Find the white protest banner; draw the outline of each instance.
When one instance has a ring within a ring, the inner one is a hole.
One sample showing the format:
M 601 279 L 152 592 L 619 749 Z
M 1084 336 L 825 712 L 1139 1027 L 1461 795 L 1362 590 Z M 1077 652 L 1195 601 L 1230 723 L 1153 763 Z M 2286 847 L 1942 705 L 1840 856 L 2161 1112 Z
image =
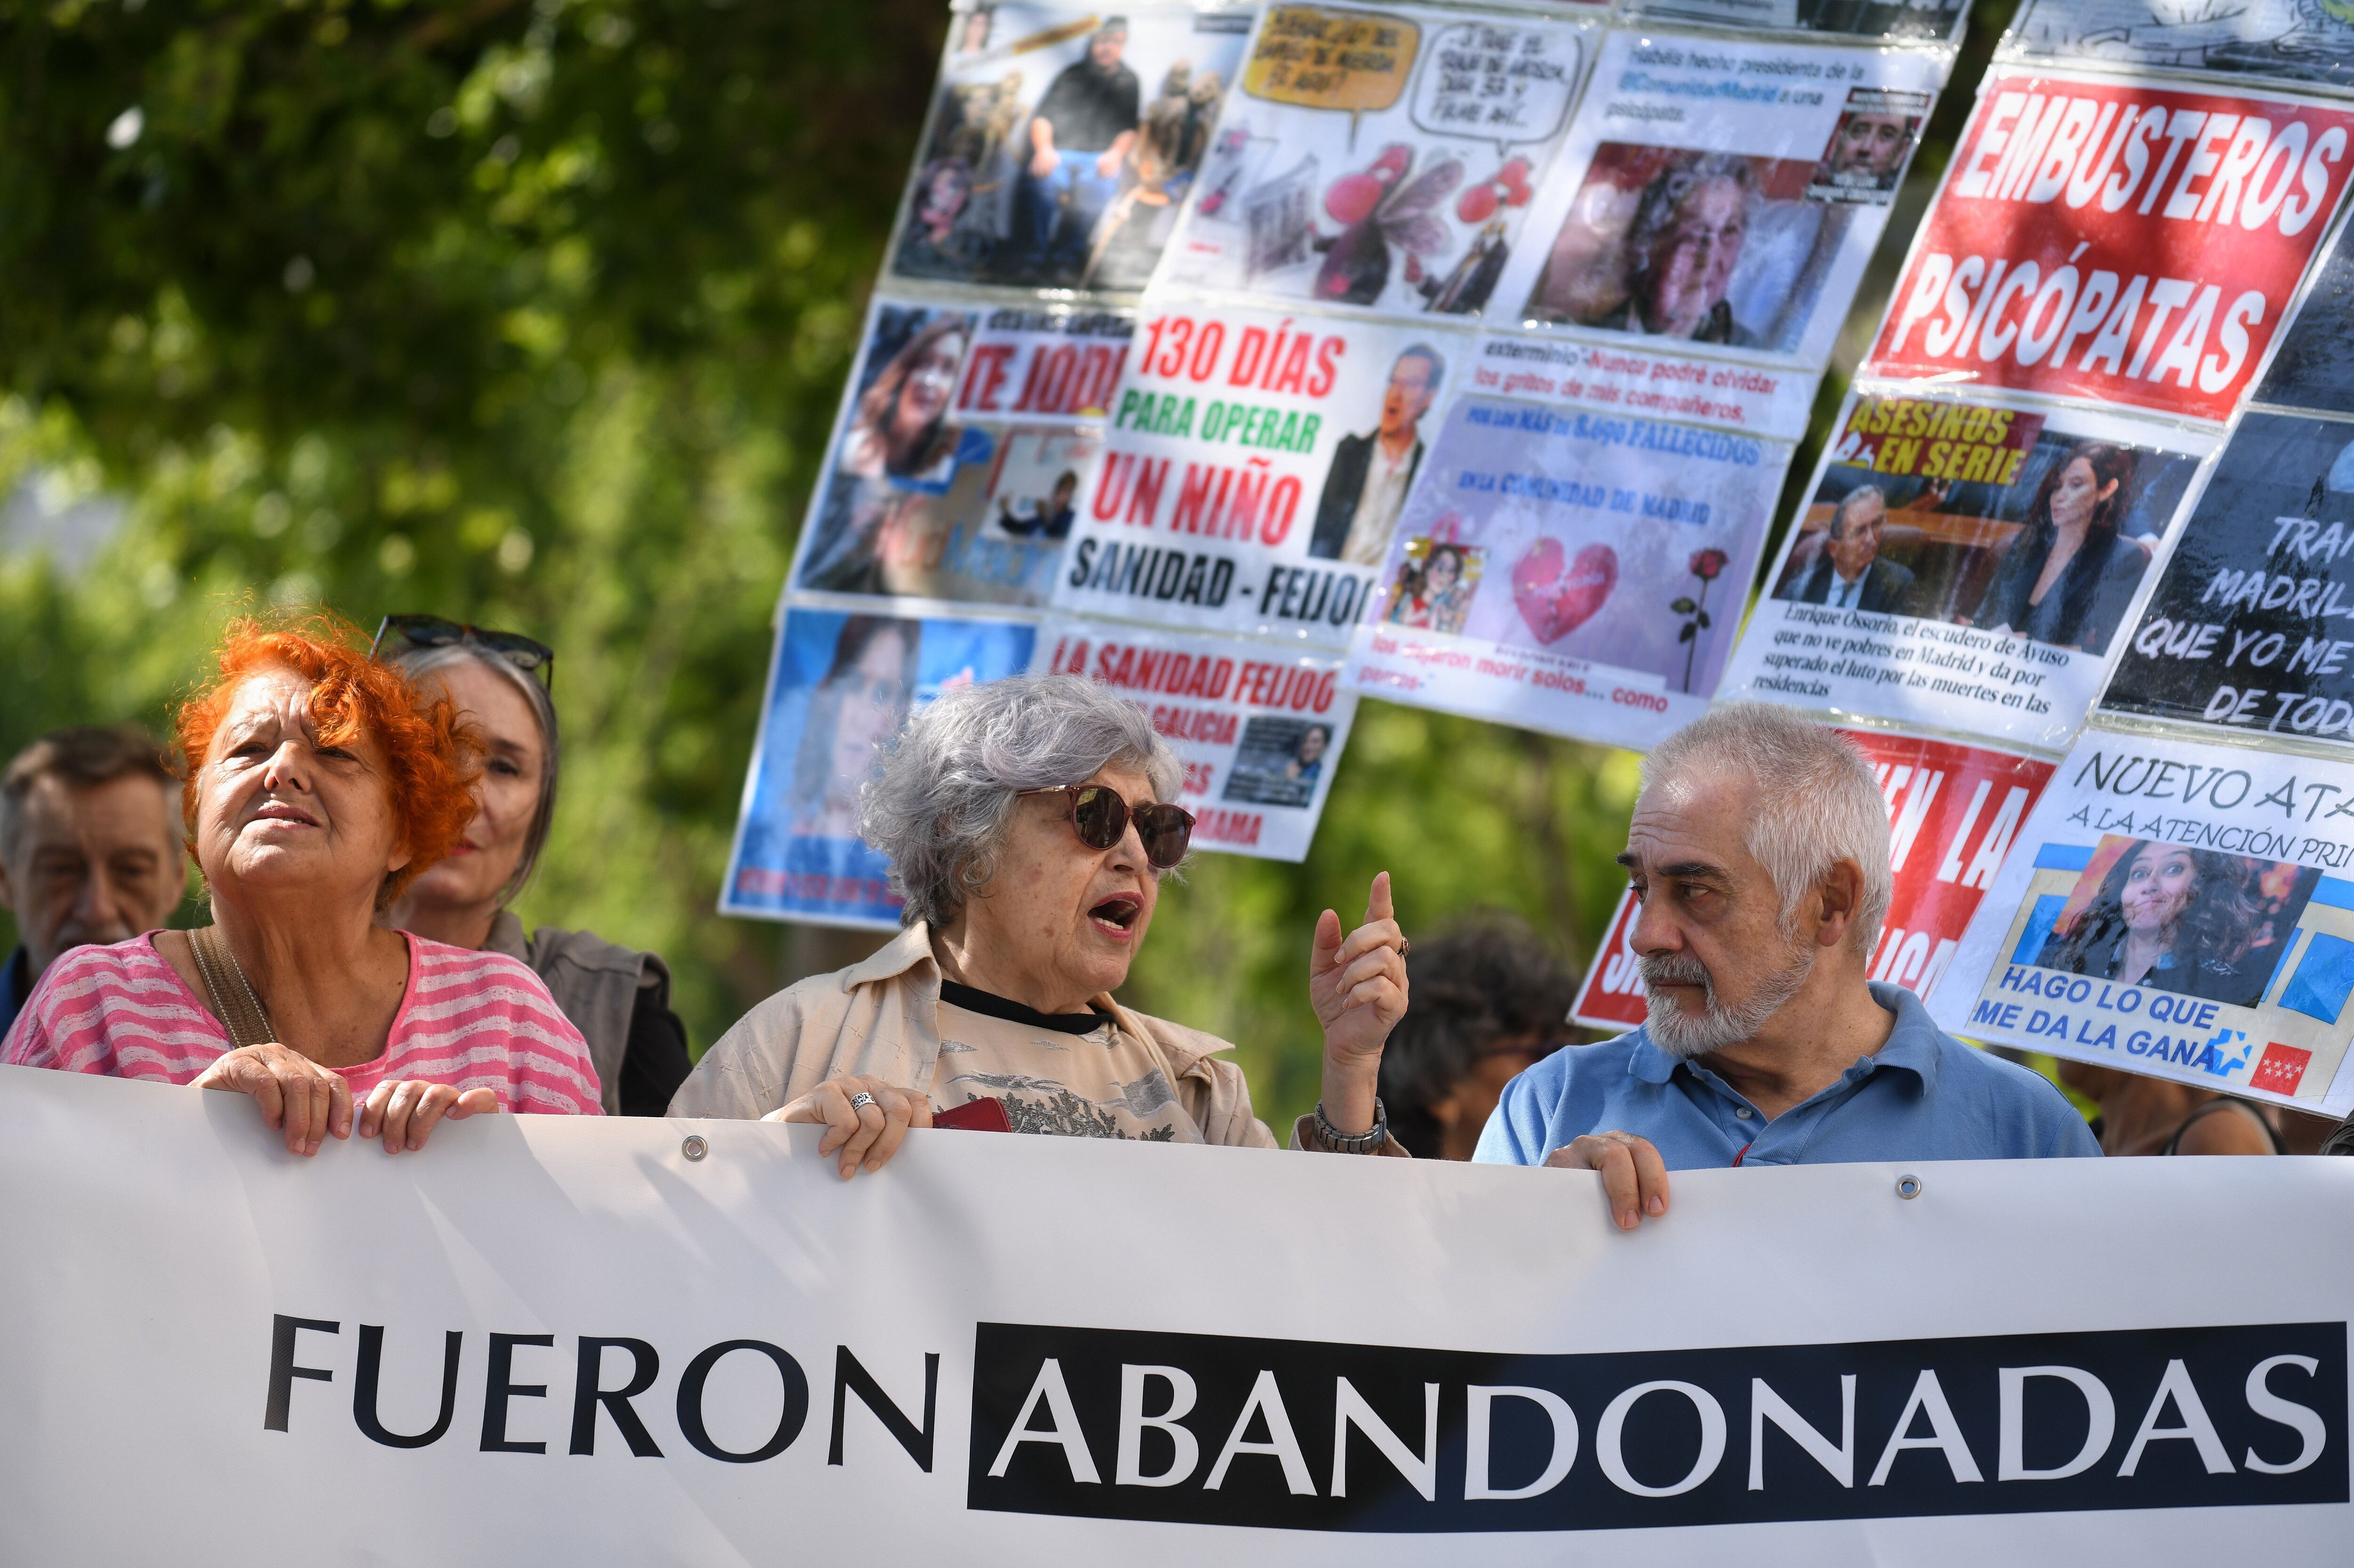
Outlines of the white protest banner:
M 1226 95 L 1213 146 L 1156 283 L 1246 293 L 1257 301 L 1378 310 L 1389 314 L 1477 316 L 1487 305 L 1579 89 L 1593 29 L 1587 25 L 1532 16 L 1386 6 L 1379 10 L 1278 3 L 1265 7 L 1236 90 Z
M 1034 607 L 1042 603 L 1101 450 L 1104 416 L 1129 353 L 1134 316 L 1127 312 L 941 304 L 878 296 L 869 312 L 865 338 L 845 388 L 827 466 L 815 488 L 789 580 L 792 591 Z
M 1851 398 L 1824 454 L 1809 503 L 1795 522 L 1728 667 L 1723 694 L 1881 718 L 2058 750 L 2073 739 L 2124 639 L 2214 435 L 2117 413 L 2049 408 L 1988 396 L 1916 397 L 1881 386 Z M 2046 571 L 2065 526 L 2086 540 L 2056 576 Z
M 1869 964 L 1869 977 L 1928 995 L 1959 950 L 1960 940 L 2052 768 L 2052 764 L 2020 755 L 1888 731 L 1842 728 L 1840 733 L 1861 748 L 1882 787 L 1891 824 L 1892 900 Z M 1630 938 L 1638 909 L 1630 891 L 1623 895 L 1572 1010 L 1575 1022 L 1598 1027 L 1628 1030 L 1645 1022 L 1647 1000 Z
M 2322 1160 L 2068 1160 L 1677 1172 L 1670 1215 L 1617 1234 L 1589 1173 L 918 1130 L 889 1170 L 843 1184 L 814 1152 L 815 1129 L 767 1124 L 493 1117 L 442 1126 L 418 1157 L 331 1142 L 313 1161 L 284 1156 L 243 1097 L 0 1068 L 0 1551 L 11 1563 L 232 1564 L 280 1559 L 482 1566 L 527 1563 L 1433 1563 L 2071 1568 L 2341 1562 L 2349 1526 L 2347 1305 L 2354 1297 L 2354 1163 Z M 1738 1269 L 1770 1271 L 1776 1287 L 1727 1293 Z
M 1825 363 L 1948 66 L 1944 53 L 1617 31 L 1606 38 L 1571 131 L 1528 216 L 1525 244 L 1503 270 L 1490 315 L 1604 332 L 1652 349 L 1662 337 L 1751 352 L 1813 370 Z
M 1473 339 L 1458 329 L 1389 325 L 1323 315 L 1290 315 L 1169 299 L 1148 310 L 1112 414 L 1105 457 L 1088 491 L 1051 602 L 1055 609 L 1207 630 L 1263 634 L 1334 649 L 1343 645 L 1387 549 L 1391 534 L 1422 461 L 1439 400 L 1460 375 Z
M 1346 682 L 1361 693 L 1642 749 L 1701 714 L 1722 668 L 1790 455 L 1787 444 L 1636 418 L 1551 410 L 1485 397 L 1456 399 L 1393 541 L 1381 583 L 1351 646 Z
M 2214 420 L 2227 418 L 2250 384 L 2354 173 L 2354 109 L 2283 98 L 2000 69 L 1991 70 L 1863 368 L 1865 375 L 1975 384 L 2137 407 Z
M 1031 673 L 1085 674 L 1133 699 L 1178 753 L 1185 770 L 1179 802 L 1195 813 L 1194 847 L 1295 862 L 1305 857 L 1352 721 L 1357 697 L 1339 687 L 1340 659 L 1241 640 L 1151 630 L 1127 625 L 1056 619 L 1040 627 Z
M 1930 1001 L 1939 1023 L 1959 1034 L 2240 1094 L 2335 1117 L 2354 1108 L 2354 1074 L 2347 1065 L 2354 1008 L 2354 765 L 2237 746 L 2124 732 L 2095 721 L 2055 771 Z

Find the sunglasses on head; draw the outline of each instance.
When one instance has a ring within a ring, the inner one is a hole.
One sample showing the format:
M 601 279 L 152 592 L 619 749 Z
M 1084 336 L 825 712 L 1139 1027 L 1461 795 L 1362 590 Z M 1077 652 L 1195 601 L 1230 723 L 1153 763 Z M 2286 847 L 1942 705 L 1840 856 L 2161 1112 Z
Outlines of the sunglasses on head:
M 1096 850 L 1109 850 L 1120 842 L 1132 820 L 1150 865 L 1161 871 L 1174 867 L 1185 857 L 1194 820 L 1193 814 L 1175 805 L 1154 803 L 1131 808 L 1118 791 L 1106 785 L 1089 784 L 1024 790 L 1022 795 L 1063 795 L 1068 798 L 1068 817 L 1083 843 Z
M 553 650 L 539 641 L 515 633 L 484 629 L 429 615 L 398 614 L 383 618 L 369 652 L 373 659 L 391 638 L 395 648 L 431 649 L 470 642 L 496 653 L 511 664 L 538 677 L 544 685 L 552 690 L 552 666 L 556 656 Z

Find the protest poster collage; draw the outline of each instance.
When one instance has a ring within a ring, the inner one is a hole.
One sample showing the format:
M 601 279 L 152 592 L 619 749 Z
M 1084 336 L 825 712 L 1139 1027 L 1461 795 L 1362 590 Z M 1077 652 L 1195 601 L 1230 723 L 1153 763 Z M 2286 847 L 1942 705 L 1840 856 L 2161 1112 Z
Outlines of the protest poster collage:
M 904 204 L 785 588 L 760 736 L 721 906 L 726 912 L 846 924 L 895 924 L 886 867 L 856 839 L 855 791 L 901 715 L 944 689 L 1026 671 L 1085 673 L 1134 697 L 1179 751 L 1203 848 L 1298 860 L 1305 854 L 1361 693 L 1638 747 L 1702 709 L 1715 688 L 1817 383 L 1951 61 L 1960 4 L 1752 9 L 1712 0 L 1614 26 L 1611 5 L 1141 4 L 1115 12 L 1034 1 L 958 5 Z
M 1871 970 L 1928 997 L 1941 1022 L 1973 1038 L 2151 1071 L 2336 1113 L 2352 1107 L 2354 928 L 2338 935 L 2327 795 L 2354 731 L 2354 638 L 2331 635 L 2354 594 L 2354 257 L 2338 236 L 2354 156 L 2353 24 L 2296 5 L 2183 23 L 2126 16 L 2112 0 L 2031 0 L 2001 42 L 1777 553 L 1765 546 L 1821 379 L 1955 57 L 1964 6 L 1840 0 L 1625 0 L 1610 5 L 1141 5 L 1119 14 L 1035 2 L 959 7 L 907 196 L 785 592 L 768 704 L 723 908 L 801 920 L 893 924 L 885 867 L 855 839 L 854 792 L 899 716 L 943 689 L 1027 671 L 1085 674 L 1130 696 L 1180 751 L 1202 848 L 1292 860 L 1304 856 L 1363 694 L 1642 750 L 1721 699 L 1788 704 L 1847 730 L 1880 768 L 1899 843 L 1898 899 Z M 2183 779 L 2258 779 L 2249 749 L 2308 760 L 2216 816 L 2122 815 L 2099 799 L 2121 738 L 2182 748 Z M 2157 1046 L 1999 988 L 2009 968 L 2179 1022 L 2160 991 L 2214 1003 L 2199 1053 Z M 1622 906 L 1575 1010 L 1581 1022 L 1625 1027 L 1642 1009 Z
M 1730 662 L 1719 696 L 1793 705 L 1849 729 L 1882 773 L 1897 843 L 1895 900 L 1871 972 L 1924 995 L 1939 1025 L 1966 1037 L 2338 1116 L 2354 1107 L 2347 1047 L 2354 1033 L 2354 835 L 2332 817 L 2354 788 L 2354 641 L 2332 634 L 2354 599 L 2334 566 L 2354 545 L 2354 270 L 2341 227 L 2354 147 L 2354 24 L 2292 6 L 2171 22 L 2106 0 L 2032 0 L 2005 39 L 1899 276 L 1892 300 Z M 1622 927 L 1588 980 L 1580 1015 L 1616 1023 L 1641 1007 Z

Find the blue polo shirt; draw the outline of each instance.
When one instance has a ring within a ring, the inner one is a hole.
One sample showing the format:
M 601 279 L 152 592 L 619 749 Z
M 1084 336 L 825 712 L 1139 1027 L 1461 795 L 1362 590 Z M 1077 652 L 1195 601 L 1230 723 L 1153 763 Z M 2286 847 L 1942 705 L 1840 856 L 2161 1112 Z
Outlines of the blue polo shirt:
M 1674 1058 L 1652 1044 L 1644 1028 L 1604 1043 L 1557 1051 L 1511 1079 L 1483 1131 L 1473 1159 L 1483 1162 L 1538 1165 L 1553 1151 L 1584 1134 L 1618 1129 L 1649 1139 L 1670 1170 L 1755 1165 L 2099 1156 L 2101 1150 L 2082 1117 L 2051 1083 L 2026 1068 L 1972 1049 L 1938 1029 L 1911 991 L 1875 981 L 1870 992 L 1897 1021 L 1881 1051 L 1860 1058 L 1833 1084 L 1771 1121 L 1707 1066 Z

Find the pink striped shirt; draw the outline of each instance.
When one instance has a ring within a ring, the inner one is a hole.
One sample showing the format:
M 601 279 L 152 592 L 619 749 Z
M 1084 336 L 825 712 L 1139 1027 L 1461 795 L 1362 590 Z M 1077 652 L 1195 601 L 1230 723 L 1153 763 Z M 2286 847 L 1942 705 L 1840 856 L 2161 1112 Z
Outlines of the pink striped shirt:
M 368 1062 L 339 1070 L 358 1100 L 383 1080 L 418 1080 L 494 1091 L 504 1112 L 601 1115 L 599 1080 L 584 1039 L 528 966 L 500 953 L 463 949 L 402 933 L 409 944 L 408 979 L 382 1054 Z M 0 1050 L 0 1063 L 186 1085 L 234 1045 L 226 1030 L 154 948 L 152 933 L 122 944 L 75 948 L 47 968 Z

